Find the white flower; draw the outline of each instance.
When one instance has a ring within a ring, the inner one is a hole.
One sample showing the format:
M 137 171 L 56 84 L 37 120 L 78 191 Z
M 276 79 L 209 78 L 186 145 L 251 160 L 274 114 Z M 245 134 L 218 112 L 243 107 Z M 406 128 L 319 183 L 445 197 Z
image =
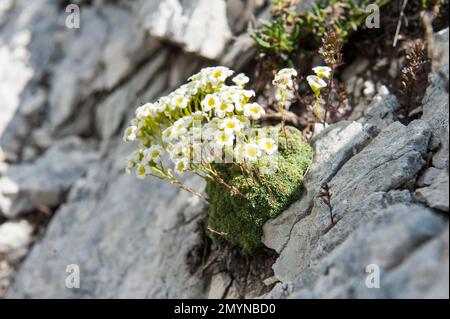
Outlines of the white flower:
M 214 152 L 214 145 L 208 144 L 210 143 L 204 143 L 206 144 L 202 145 L 202 163 L 207 163 L 205 164 L 213 163 L 215 159 Z
M 155 104 L 147 103 L 137 108 L 135 114 L 124 134 L 124 140 L 128 141 L 135 140 L 139 141 L 137 150 L 127 158 L 126 171 L 134 170 L 139 178 L 160 173 L 162 177 L 172 178 L 172 170 L 178 174 L 191 170 L 200 172 L 204 169 L 209 168 L 209 163 L 222 160 L 224 150 L 234 153 L 236 159 L 240 161 L 256 161 L 263 154 L 268 158 L 267 154 L 274 154 L 278 147 L 272 139 L 261 139 L 258 144 L 255 139 L 246 145 L 244 134 L 252 127 L 253 121 L 258 119 L 265 114 L 264 109 L 257 103 L 250 102 L 255 95 L 254 91 L 245 89 L 245 85 L 249 82 L 249 78 L 242 73 L 233 77 L 231 85 L 224 84 L 228 77 L 232 76 L 233 71 L 225 67 L 209 67 L 202 70 L 190 78 L 189 82 L 182 85 L 166 96 L 161 97 Z M 296 75 L 295 70 L 284 69 L 280 73 L 280 77 L 287 78 L 287 85 L 292 85 L 292 77 Z M 164 168 L 160 162 L 167 157 L 172 163 L 173 168 Z M 288 93 L 284 92 L 283 97 Z
M 185 116 L 175 122 L 176 124 L 179 120 L 180 122 L 183 126 L 187 128 L 187 127 L 193 123 L 194 117 L 190 115 L 186 116 Z
M 162 155 L 163 151 L 163 148 L 159 145 L 152 145 L 150 148 L 144 151 L 144 157 L 147 161 L 151 161 L 155 162 L 159 160 Z
M 214 134 L 217 130 L 217 127 L 215 123 L 213 122 L 209 122 L 204 125 L 202 131 L 202 136 L 204 140 L 209 140 L 213 139 L 214 135 Z
M 170 98 L 165 96 L 160 98 L 158 103 L 159 105 L 159 111 L 161 112 L 165 112 L 169 110 L 170 110 Z
M 162 133 L 162 137 L 164 141 L 164 142 L 168 143 L 174 136 L 172 131 L 172 127 L 169 127 L 165 129 Z
M 256 120 L 258 119 L 265 114 L 265 112 L 263 108 L 257 103 L 249 103 L 251 104 L 246 104 L 244 107 L 244 114 L 245 116 Z
M 249 143 L 244 145 L 244 155 L 245 159 L 251 162 L 252 162 L 256 161 L 261 154 L 261 151 L 256 143 Z
M 189 167 L 189 163 L 188 159 L 184 158 L 182 158 L 177 161 L 176 160 L 175 167 L 175 171 L 178 175 L 182 175 Z
M 131 159 L 136 162 L 140 162 L 143 156 L 143 152 L 139 149 L 137 150 L 136 150 L 131 154 L 130 159 Z
M 239 143 L 239 145 L 238 143 L 234 149 L 234 157 L 235 159 L 238 163 L 243 161 L 245 157 L 245 149 L 243 144 Z
M 161 112 L 161 111 L 159 103 L 154 103 L 156 104 L 150 103 L 149 108 L 150 113 L 152 116 L 156 116 L 156 115 Z
M 180 87 L 177 91 L 179 92 L 183 92 L 183 95 L 191 97 L 190 96 L 197 94 L 198 90 L 197 83 L 196 81 L 193 82 L 189 82 L 182 85 Z
M 267 154 L 271 155 L 275 153 L 278 149 L 278 147 L 273 139 L 269 138 L 263 138 L 258 141 L 258 145 L 262 151 L 263 149 Z
M 172 134 L 176 137 L 183 135 L 187 132 L 187 124 L 182 120 L 184 119 L 178 119 L 172 126 Z
M 317 94 L 323 88 L 327 86 L 327 84 L 324 80 L 317 76 L 313 75 L 309 75 L 308 77 L 307 75 L 307 81 L 312 90 Z
M 132 125 L 125 130 L 124 134 L 123 139 L 125 142 L 129 141 L 133 141 L 136 139 L 137 135 L 137 127 L 133 125 Z
M 274 79 L 272 83 L 273 83 L 273 85 L 280 89 L 284 90 L 288 89 L 292 89 L 294 85 L 293 79 L 292 78 L 297 76 L 297 71 L 294 69 L 290 68 L 286 68 L 281 70 L 276 74 Z
M 250 98 L 255 96 L 255 92 L 252 90 L 242 90 L 242 93 L 245 97 Z
M 137 119 L 144 119 L 146 118 L 152 113 L 151 110 L 153 106 L 153 104 L 149 103 L 147 103 L 141 106 L 136 109 L 135 114 Z
M 192 116 L 194 121 L 199 121 L 201 122 L 207 115 L 206 113 L 199 111 L 197 111 L 192 114 Z
M 290 77 L 296 77 L 297 75 L 297 71 L 295 69 L 291 68 L 285 68 L 283 69 L 279 70 L 277 74 L 281 76 Z
M 189 100 L 185 96 L 180 94 L 179 96 L 178 94 L 173 96 L 170 102 L 170 109 L 173 110 L 178 109 L 176 108 L 182 109 L 186 108 L 188 106 Z
M 235 118 L 226 118 L 219 123 L 219 128 L 224 130 L 229 133 L 236 132 L 242 129 L 242 123 L 238 120 Z
M 182 142 L 179 142 L 172 147 L 169 153 L 169 156 L 172 161 L 175 161 L 181 158 L 183 158 L 187 157 L 188 153 L 188 148 L 186 144 Z
M 203 109 L 203 111 L 208 112 L 212 109 L 215 109 L 219 104 L 220 106 L 220 101 L 218 97 L 217 96 L 212 94 L 207 94 L 201 103 L 201 105 Z
M 234 108 L 234 105 L 231 103 L 227 103 L 226 101 L 222 101 L 217 107 L 216 105 L 215 111 L 216 115 L 221 118 L 225 117 L 227 113 L 229 113 L 233 112 Z
M 226 67 L 219 66 L 211 69 L 210 72 L 209 80 L 214 84 L 220 83 L 225 81 L 227 78 L 233 74 L 233 71 L 232 71 Z
M 145 164 L 138 164 L 136 169 L 136 173 L 137 177 L 141 179 L 150 174 L 152 170 L 150 166 Z
M 249 82 L 249 78 L 242 73 L 241 73 L 237 75 L 232 79 L 232 80 L 235 84 L 241 87 L 243 87 Z
M 135 166 L 135 162 L 129 158 L 126 159 L 126 164 L 125 171 L 128 173 L 130 173 L 132 168 Z
M 318 77 L 322 78 L 326 78 L 328 79 L 330 77 L 332 69 L 327 66 L 317 66 L 312 69 Z
M 216 131 L 216 133 L 214 134 L 216 145 L 221 146 L 232 146 L 234 141 L 234 135 L 228 132 L 222 131 Z

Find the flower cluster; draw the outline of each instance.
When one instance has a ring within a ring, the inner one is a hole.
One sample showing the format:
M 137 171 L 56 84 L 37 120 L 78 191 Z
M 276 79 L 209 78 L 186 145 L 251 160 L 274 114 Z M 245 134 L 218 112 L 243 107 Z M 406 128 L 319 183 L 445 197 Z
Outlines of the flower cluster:
M 315 75 L 310 75 L 306 78 L 308 83 L 315 95 L 316 99 L 316 113 L 318 117 L 320 117 L 319 104 L 319 99 L 320 93 L 323 88 L 327 87 L 327 82 L 323 79 L 329 79 L 332 75 L 332 69 L 327 66 L 318 66 L 311 69 L 314 71 Z
M 251 101 L 255 95 L 254 91 L 245 89 L 245 85 L 249 82 L 249 78 L 241 73 L 232 78 L 229 85 L 225 83 L 234 72 L 225 67 L 219 66 L 206 68 L 189 78 L 188 82 L 166 96 L 161 97 L 156 103 L 147 103 L 137 108 L 129 127 L 124 132 L 124 141 L 137 141 L 140 147 L 127 158 L 127 171 L 134 169 L 138 177 L 152 176 L 168 179 L 184 188 L 181 182 L 175 177 L 170 167 L 174 166 L 175 174 L 180 175 L 187 171 L 191 171 L 200 175 L 220 182 L 220 177 L 212 163 L 222 162 L 226 159 L 237 165 L 247 165 L 258 164 L 262 157 L 274 154 L 277 150 L 275 139 L 261 135 L 255 122 L 265 114 L 264 108 L 257 103 Z M 166 157 L 172 164 L 166 167 Z
M 275 88 L 276 88 L 276 92 L 275 96 L 278 101 L 283 104 L 288 100 L 293 99 L 293 92 L 295 89 L 296 84 L 295 80 L 298 74 L 296 70 L 292 68 L 286 68 L 277 72 L 272 83 Z
M 279 71 L 278 71 L 272 83 L 276 89 L 276 97 L 279 102 L 279 110 L 281 114 L 282 118 L 282 129 L 285 136 L 286 137 L 285 125 L 284 110 L 288 101 L 294 97 L 295 85 L 295 79 L 298 75 L 296 70 L 292 68 L 285 68 Z
M 294 79 L 297 75 L 297 71 L 295 69 L 291 68 L 286 68 L 277 72 L 274 79 L 272 83 L 276 87 L 281 90 L 293 89 L 294 87 Z

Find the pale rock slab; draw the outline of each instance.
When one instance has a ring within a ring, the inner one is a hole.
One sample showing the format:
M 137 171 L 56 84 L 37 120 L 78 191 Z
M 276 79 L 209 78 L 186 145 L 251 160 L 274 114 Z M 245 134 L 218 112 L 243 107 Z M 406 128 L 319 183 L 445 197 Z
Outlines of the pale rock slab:
M 389 205 L 388 191 L 398 188 L 415 176 L 425 163 L 424 158 L 431 134 L 426 122 L 417 121 L 408 126 L 395 122 L 384 130 L 363 149 L 348 160 L 331 179 L 329 183 L 331 191 L 331 204 L 336 225 L 332 225 L 330 219 L 330 211 L 320 198 L 314 198 L 308 215 L 298 220 L 292 227 L 289 239 L 273 267 L 276 275 L 282 282 L 290 282 L 300 273 L 312 264 L 317 262 L 331 251 L 362 223 L 367 222 L 381 209 Z
M 6 260 L 11 263 L 15 263 L 26 255 L 28 248 L 31 243 L 33 238 L 32 233 L 34 228 L 30 223 L 25 220 L 21 220 L 17 221 L 8 221 L 0 225 L 0 256 L 5 256 Z
M 9 218 L 15 217 L 22 213 L 27 212 L 41 205 L 46 206 L 54 206 L 60 203 L 63 199 L 65 194 L 75 181 L 85 173 L 87 168 L 98 156 L 89 145 L 85 145 L 81 140 L 74 138 L 69 138 L 65 140 L 61 140 L 52 147 L 41 157 L 34 162 L 30 163 L 10 165 L 5 173 L 5 176 L 0 177 L 0 211 Z
M 172 0 L 160 1 L 143 1 L 140 7 L 140 18 L 143 28 L 149 32 L 152 36 L 162 38 L 168 39 L 172 42 L 182 45 L 185 50 L 189 52 L 193 52 L 210 59 L 217 58 L 224 49 L 225 45 L 230 39 L 232 34 L 228 24 L 226 8 L 226 3 L 222 0 L 194 0 L 190 1 Z

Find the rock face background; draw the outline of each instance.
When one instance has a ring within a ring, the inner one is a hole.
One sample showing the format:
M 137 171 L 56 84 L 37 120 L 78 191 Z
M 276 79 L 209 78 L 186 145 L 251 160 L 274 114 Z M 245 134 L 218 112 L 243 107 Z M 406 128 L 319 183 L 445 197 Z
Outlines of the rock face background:
M 198 226 L 205 215 L 205 204 L 176 188 L 152 179 L 142 181 L 124 173 L 123 163 L 132 146 L 121 143 L 121 131 L 139 103 L 155 99 L 203 66 L 222 64 L 238 69 L 249 63 L 254 53 L 246 26 L 252 15 L 268 16 L 264 1 L 212 0 L 96 1 L 81 4 L 81 29 L 65 28 L 65 6 L 56 1 L 3 1 L 0 5 L 0 294 L 10 298 L 94 298 L 259 297 L 259 293 L 251 289 L 239 295 L 236 279 L 224 270 L 207 277 L 190 271 L 185 258 L 202 241 Z M 329 126 L 314 138 L 315 159 L 306 178 L 303 196 L 281 215 L 264 226 L 264 244 L 279 254 L 273 265 L 273 276 L 260 275 L 267 286 L 265 298 L 449 298 L 449 257 L 448 88 L 448 28 L 435 35 L 436 48 L 445 57 L 434 65 L 422 105 L 423 117 L 406 126 L 396 121 L 397 100 L 385 87 L 371 83 L 378 89 L 364 90 L 364 97 L 349 120 Z M 79 265 L 81 281 L 80 289 L 66 289 L 67 265 Z M 376 264 L 380 271 L 380 289 L 368 289 L 366 267 Z M 329 209 L 318 196 L 320 188 L 325 181 L 331 189 L 331 203 L 335 224 L 331 224 Z M 356 66 L 350 66 L 346 76 L 356 87 L 363 79 Z M 201 190 L 201 181 L 193 179 L 188 182 Z

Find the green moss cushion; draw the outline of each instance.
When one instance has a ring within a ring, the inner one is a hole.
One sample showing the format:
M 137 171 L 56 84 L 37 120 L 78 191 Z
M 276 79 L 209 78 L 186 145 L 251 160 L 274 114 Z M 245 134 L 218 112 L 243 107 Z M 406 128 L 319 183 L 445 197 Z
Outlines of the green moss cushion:
M 224 180 L 229 184 L 237 188 L 241 193 L 247 195 L 247 200 L 239 195 L 233 195 L 223 186 L 210 181 L 207 182 L 206 190 L 210 203 L 208 225 L 217 232 L 227 233 L 224 237 L 228 242 L 241 248 L 244 253 L 248 254 L 261 245 L 262 227 L 267 220 L 277 216 L 299 197 L 302 187 L 303 177 L 310 163 L 312 154 L 310 146 L 303 141 L 301 132 L 294 128 L 287 126 L 287 143 L 284 135 L 279 134 L 278 151 L 276 158 L 278 162 L 278 171 L 265 175 L 255 174 L 257 183 L 253 177 L 243 176 L 234 164 L 223 164 L 220 168 Z

